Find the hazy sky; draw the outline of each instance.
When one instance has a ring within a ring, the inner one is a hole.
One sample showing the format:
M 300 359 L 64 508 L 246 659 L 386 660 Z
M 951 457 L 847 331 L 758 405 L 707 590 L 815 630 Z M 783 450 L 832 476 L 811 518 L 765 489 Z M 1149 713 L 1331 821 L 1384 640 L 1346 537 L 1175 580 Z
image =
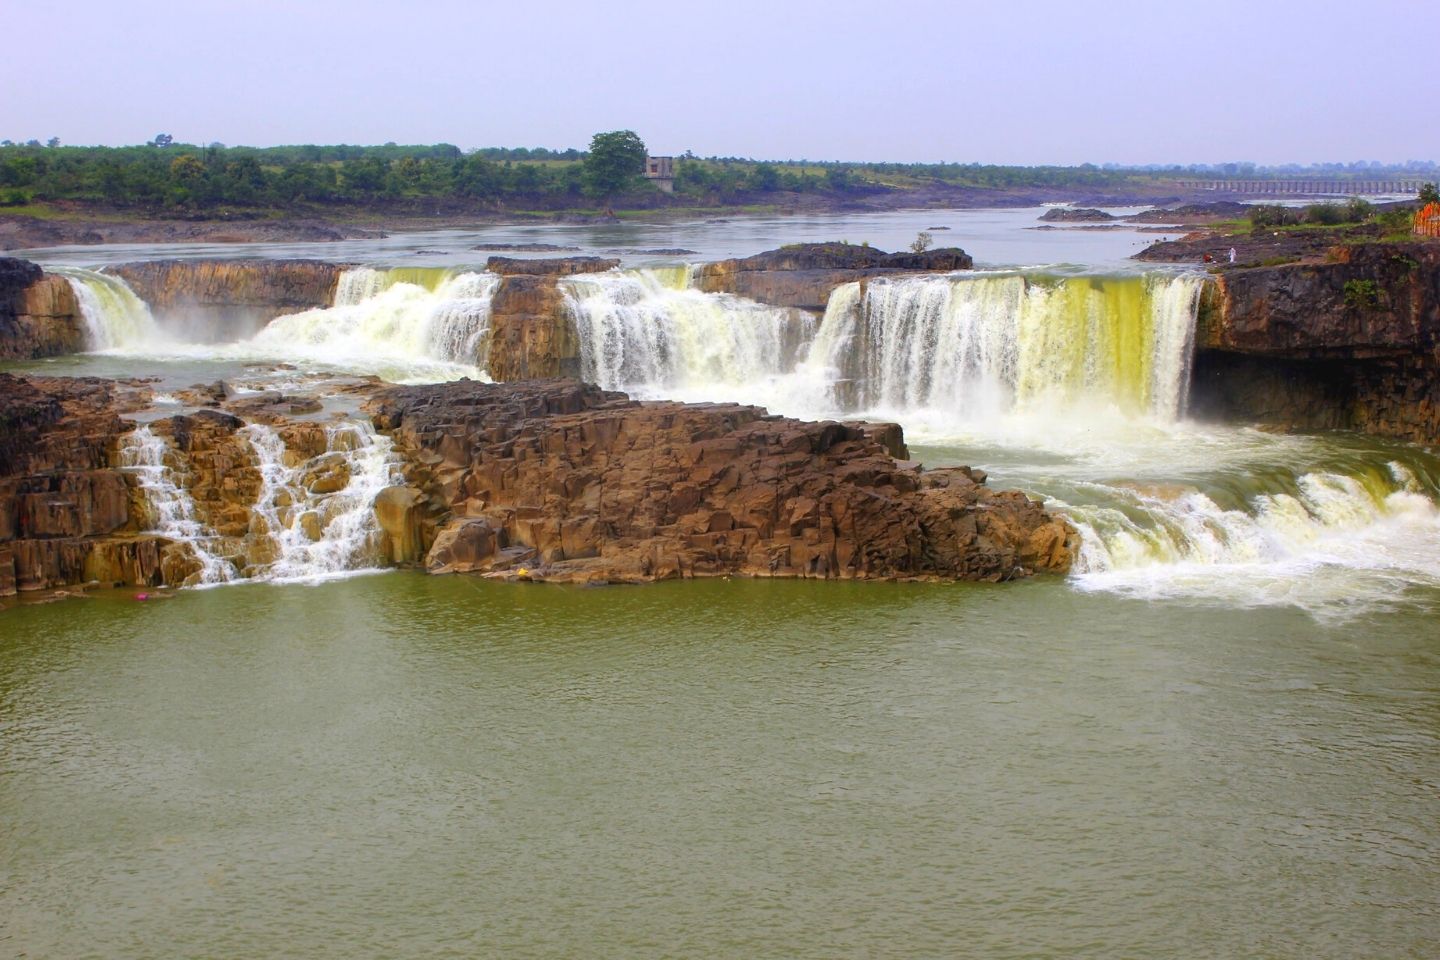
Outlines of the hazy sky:
M 400 2 L 289 0 L 153 2 L 5 0 L 6 60 L 0 108 L 0 139 L 60 138 L 66 144 L 132 144 L 166 131 L 180 141 L 230 144 L 448 142 L 463 146 L 586 146 L 593 132 L 631 127 L 657 152 L 818 159 L 1042 163 L 1256 162 L 1440 159 L 1440 67 L 1433 56 L 1440 29 L 1440 0 L 1254 0 L 940 3 L 927 0 L 662 2 Z

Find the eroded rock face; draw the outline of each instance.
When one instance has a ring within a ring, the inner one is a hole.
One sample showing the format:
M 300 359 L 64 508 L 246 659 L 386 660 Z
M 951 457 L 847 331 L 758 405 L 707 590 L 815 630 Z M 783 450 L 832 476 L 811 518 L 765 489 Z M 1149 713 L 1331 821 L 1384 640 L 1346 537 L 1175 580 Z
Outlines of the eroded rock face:
M 427 566 L 436 571 L 527 568 L 531 575 L 557 580 L 623 582 L 724 574 L 830 578 L 918 578 L 996 580 L 1069 568 L 1075 537 L 1073 529 L 1018 492 L 994 492 L 983 486 L 983 476 L 962 468 L 927 471 L 886 451 L 898 444 L 898 428 L 803 422 L 767 415 L 760 407 L 639 402 L 571 380 L 510 384 L 455 383 L 437 386 L 391 388 L 378 393 L 368 406 L 379 430 L 391 431 L 407 461 L 408 482 L 424 499 Z
M 573 319 L 569 314 L 555 276 L 512 275 L 502 278 L 491 301 L 491 326 L 486 367 L 491 378 L 500 382 L 577 375 L 580 367 L 580 346 Z
M 1415 243 L 1411 244 L 1366 244 L 1333 248 L 1326 262 L 1290 264 L 1222 272 L 1205 293 L 1197 336 L 1197 347 L 1298 359 L 1349 358 L 1407 354 L 1432 349 L 1440 339 L 1440 244 Z
M 338 278 L 348 265 L 316 260 L 162 260 L 120 264 L 109 271 L 125 280 L 148 305 L 162 326 L 183 331 L 193 340 L 214 342 L 249 338 L 276 316 L 332 305 Z
M 1353 429 L 1425 443 L 1440 443 L 1440 243 L 1382 244 L 1336 247 L 1325 261 L 1223 271 L 1204 291 L 1199 317 L 1191 409 L 1199 415 L 1231 420 L 1249 419 L 1301 429 Z
M 111 468 L 117 438 L 130 427 L 117 415 L 113 385 L 100 379 L 20 378 L 0 373 L 0 596 L 87 581 L 97 569 L 91 557 L 99 540 L 126 527 L 130 519 L 130 496 L 123 476 Z M 106 565 L 133 568 L 140 583 L 158 570 L 158 547 L 133 543 L 127 549 L 116 546 L 103 557 Z
M 902 273 L 931 273 L 970 269 L 973 265 L 972 258 L 959 248 L 944 248 L 918 253 L 887 253 L 873 248 L 848 244 L 826 243 L 822 244 L 799 244 L 745 258 L 720 261 L 704 265 L 700 270 L 699 284 L 706 292 L 729 293 L 777 306 L 793 307 L 823 314 L 831 292 L 842 283 Z
M 0 258 L 0 359 L 34 359 L 78 352 L 85 347 L 84 322 L 72 289 L 64 278 L 45 274 L 39 266 L 31 262 L 14 258 Z

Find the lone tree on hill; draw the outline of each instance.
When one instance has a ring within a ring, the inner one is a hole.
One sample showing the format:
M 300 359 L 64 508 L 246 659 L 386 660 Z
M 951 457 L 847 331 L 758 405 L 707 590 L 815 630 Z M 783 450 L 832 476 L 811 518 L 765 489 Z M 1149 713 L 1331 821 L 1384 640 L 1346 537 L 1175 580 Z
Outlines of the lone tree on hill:
M 646 145 L 637 134 L 629 129 L 596 134 L 592 139 L 588 154 L 583 161 L 584 184 L 588 193 L 603 200 L 607 214 L 611 213 L 610 202 L 613 196 L 627 187 L 643 172 L 647 153 Z

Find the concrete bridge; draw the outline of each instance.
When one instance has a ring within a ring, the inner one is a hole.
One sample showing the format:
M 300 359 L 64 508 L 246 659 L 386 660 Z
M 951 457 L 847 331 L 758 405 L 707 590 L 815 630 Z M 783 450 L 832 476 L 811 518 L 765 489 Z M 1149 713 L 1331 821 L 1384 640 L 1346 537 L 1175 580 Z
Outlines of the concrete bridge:
M 1185 180 L 1178 181 L 1179 186 L 1190 189 L 1249 195 L 1302 196 L 1366 195 L 1394 195 L 1417 194 L 1424 180 L 1420 179 L 1347 179 L 1323 178 L 1277 178 L 1273 179 L 1241 179 Z

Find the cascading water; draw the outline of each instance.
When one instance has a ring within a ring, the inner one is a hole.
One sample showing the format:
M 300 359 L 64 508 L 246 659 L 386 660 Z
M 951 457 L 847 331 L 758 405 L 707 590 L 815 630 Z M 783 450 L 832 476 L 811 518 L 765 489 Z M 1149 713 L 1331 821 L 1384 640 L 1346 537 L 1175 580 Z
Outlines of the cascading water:
M 1002 414 L 1039 412 L 1085 404 L 1111 405 L 1124 413 L 1174 420 L 1183 409 L 1200 279 L 1190 275 L 1154 275 L 1139 277 L 1077 277 L 1052 280 L 1011 275 L 974 277 L 924 276 L 869 281 L 862 294 L 858 283 L 836 289 L 807 362 L 830 373 L 833 405 L 848 409 L 938 410 L 959 421 Z
M 202 522 L 187 488 L 183 456 L 175 454 L 165 439 L 143 424 L 126 436 L 120 448 L 121 464 L 135 474 L 145 499 L 149 532 L 184 545 L 201 567 L 185 585 L 211 585 L 241 580 L 284 581 L 317 581 L 366 569 L 376 564 L 380 533 L 373 506 L 379 492 L 397 481 L 398 467 L 390 438 L 377 434 L 366 421 L 350 421 L 325 427 L 325 451 L 307 459 L 289 452 L 281 435 L 269 426 L 254 423 L 242 429 L 254 455 L 261 482 L 245 536 L 222 541 L 244 565 L 243 570 L 214 550 L 222 540 Z
M 170 448 L 164 438 L 154 433 L 148 425 L 141 425 L 124 437 L 120 449 L 121 465 L 135 474 L 148 510 L 149 532 L 185 545 L 201 566 L 193 581 L 199 584 L 213 584 L 231 581 L 237 576 L 234 566 L 228 561 L 212 553 L 211 546 L 216 539 L 198 518 L 194 501 L 165 461 Z
M 610 389 L 626 389 L 644 396 L 713 394 L 710 399 L 736 399 L 735 393 L 786 372 L 814 333 L 814 320 L 801 311 L 774 307 L 728 295 L 708 294 L 689 287 L 690 273 L 685 267 L 582 275 L 562 280 L 562 290 L 580 340 L 582 378 Z
M 334 306 L 277 317 L 245 345 L 253 349 L 281 356 L 297 356 L 344 365 L 362 364 L 380 359 L 389 362 L 441 362 L 484 367 L 484 345 L 489 334 L 490 306 L 499 278 L 491 273 L 455 273 L 432 269 L 379 270 L 364 268 L 345 271 L 339 279 Z
M 382 269 L 363 267 L 348 269 L 342 272 L 338 279 L 332 306 L 353 306 L 375 297 L 398 284 L 408 284 L 435 293 L 446 282 L 456 276 L 455 271 L 446 268 L 426 267 L 403 267 Z
M 367 422 L 355 421 L 326 427 L 326 452 L 289 466 L 284 440 L 273 428 L 257 423 L 243 428 L 255 454 L 261 477 L 261 490 L 252 511 L 250 538 L 256 558 L 254 578 L 279 581 L 318 580 L 361 569 L 378 561 L 376 551 L 380 531 L 372 509 L 379 491 L 395 483 L 398 469 L 389 438 L 375 433 Z
M 1321 469 L 1266 480 L 1254 494 L 1226 502 L 1213 490 L 1112 486 L 1090 504 L 1062 506 L 1083 537 L 1074 581 L 1083 589 L 1111 591 L 1144 598 L 1202 597 L 1238 606 L 1297 603 L 1325 616 L 1394 602 L 1406 589 L 1421 586 L 1440 587 L 1440 512 L 1433 480 L 1393 460 L 1382 467 L 1352 467 L 1348 473 Z
M 86 326 L 88 347 L 92 350 L 129 350 L 162 343 L 165 339 L 148 307 L 121 278 L 94 271 L 75 268 L 53 267 L 51 272 L 64 276 L 74 293 Z

